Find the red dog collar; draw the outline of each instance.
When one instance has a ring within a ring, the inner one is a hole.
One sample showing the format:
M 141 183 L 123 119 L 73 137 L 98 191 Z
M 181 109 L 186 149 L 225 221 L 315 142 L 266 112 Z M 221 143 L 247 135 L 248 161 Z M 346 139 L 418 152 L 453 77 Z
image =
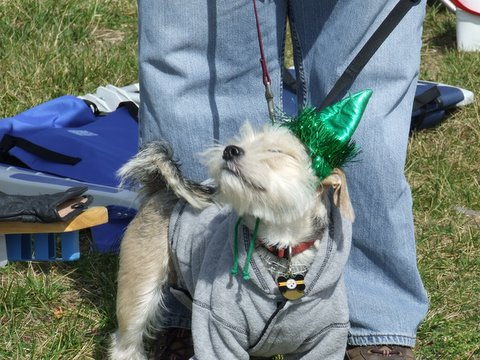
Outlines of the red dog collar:
M 303 242 L 296 246 L 291 248 L 291 256 L 294 256 L 308 249 L 312 246 L 313 246 L 316 240 L 311 240 L 313 241 Z M 278 248 L 270 246 L 266 247 L 270 252 L 278 257 L 283 258 L 288 258 L 289 254 L 288 253 L 288 249 L 290 248 Z

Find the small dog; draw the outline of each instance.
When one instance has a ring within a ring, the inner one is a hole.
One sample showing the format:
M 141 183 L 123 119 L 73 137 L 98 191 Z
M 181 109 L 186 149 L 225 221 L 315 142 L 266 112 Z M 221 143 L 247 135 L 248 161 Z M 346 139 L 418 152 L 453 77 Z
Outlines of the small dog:
M 257 132 L 246 122 L 238 136 L 226 146 L 215 146 L 203 154 L 203 159 L 214 181 L 212 186 L 198 184 L 183 178 L 168 146 L 163 142 L 152 142 L 118 172 L 124 181 L 141 185 L 142 207 L 127 229 L 121 244 L 117 302 L 118 331 L 112 336 L 111 359 L 147 359 L 143 339 L 154 331 L 163 314 L 163 298 L 166 291 L 190 295 L 195 358 L 202 360 L 245 359 L 283 354 L 285 359 L 343 359 L 349 325 L 346 297 L 342 273 L 350 248 L 353 213 L 343 172 L 336 168 L 331 175 L 320 181 L 311 168 L 311 160 L 303 144 L 284 126 L 268 126 Z

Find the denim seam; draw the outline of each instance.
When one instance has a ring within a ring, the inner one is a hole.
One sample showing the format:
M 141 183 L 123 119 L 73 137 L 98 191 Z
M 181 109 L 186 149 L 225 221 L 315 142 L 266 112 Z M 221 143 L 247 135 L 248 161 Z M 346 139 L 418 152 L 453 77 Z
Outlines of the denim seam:
M 297 97 L 300 90 L 302 94 L 302 101 L 301 108 L 305 107 L 307 97 L 306 82 L 303 63 L 303 55 L 302 51 L 298 37 L 298 33 L 296 28 L 293 14 L 293 10 L 291 0 L 288 3 L 288 16 L 289 20 L 292 43 L 293 52 L 295 67 L 297 74 Z
M 283 111 L 284 106 L 283 95 L 282 97 L 284 87 L 283 82 L 283 69 L 285 62 L 285 55 L 286 35 L 286 31 L 287 15 L 283 23 L 283 29 L 282 33 L 283 35 L 281 51 L 280 57 L 282 66 L 280 70 L 279 92 L 277 93 L 279 94 L 278 98 L 279 108 Z
M 349 335 L 349 337 L 354 338 L 362 338 L 381 337 L 396 337 L 412 339 L 417 339 L 413 336 L 403 335 L 395 334 L 391 334 L 379 333 L 381 334 L 377 334 L 359 335 Z
M 348 339 L 348 344 L 356 346 L 381 345 L 389 345 L 408 346 L 413 347 L 416 342 L 416 338 L 412 336 L 405 335 L 391 334 L 381 334 L 359 335 L 355 335 L 349 334 Z

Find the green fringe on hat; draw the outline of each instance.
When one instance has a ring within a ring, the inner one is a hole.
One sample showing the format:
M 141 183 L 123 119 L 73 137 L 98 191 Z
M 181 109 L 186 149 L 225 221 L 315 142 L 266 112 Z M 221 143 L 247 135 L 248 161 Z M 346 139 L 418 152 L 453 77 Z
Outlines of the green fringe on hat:
M 350 161 L 358 154 L 359 150 L 351 138 L 357 127 L 372 94 L 372 91 L 368 89 L 354 94 L 318 112 L 314 107 L 306 108 L 296 117 L 287 121 L 282 124 L 295 134 L 304 145 L 308 148 L 312 161 L 312 166 L 317 176 L 322 180 L 330 174 L 334 168 L 342 167 L 346 163 Z

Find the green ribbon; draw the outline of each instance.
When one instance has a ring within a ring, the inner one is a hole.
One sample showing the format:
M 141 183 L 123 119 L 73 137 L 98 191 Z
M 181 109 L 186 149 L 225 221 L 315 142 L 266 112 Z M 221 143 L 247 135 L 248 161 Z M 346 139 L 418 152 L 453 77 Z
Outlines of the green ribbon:
M 249 266 L 255 245 L 255 241 L 257 237 L 260 220 L 259 218 L 256 218 L 254 230 L 250 242 L 242 274 L 244 280 L 250 280 L 249 271 Z M 238 246 L 238 233 L 239 227 L 243 219 L 239 217 L 235 225 L 234 236 L 234 247 L 233 251 L 234 259 L 234 263 L 231 270 L 232 275 L 238 275 L 238 253 L 239 255 Z

